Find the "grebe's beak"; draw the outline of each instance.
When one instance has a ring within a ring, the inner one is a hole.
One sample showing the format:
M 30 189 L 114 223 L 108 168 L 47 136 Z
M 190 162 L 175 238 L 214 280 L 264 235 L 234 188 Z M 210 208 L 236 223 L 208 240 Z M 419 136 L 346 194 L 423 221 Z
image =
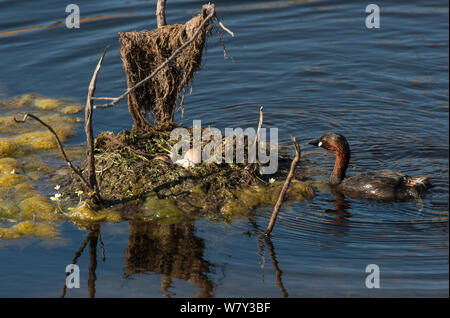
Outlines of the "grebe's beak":
M 322 144 L 323 143 L 318 140 L 313 140 L 309 142 L 309 144 L 319 147 L 321 147 Z

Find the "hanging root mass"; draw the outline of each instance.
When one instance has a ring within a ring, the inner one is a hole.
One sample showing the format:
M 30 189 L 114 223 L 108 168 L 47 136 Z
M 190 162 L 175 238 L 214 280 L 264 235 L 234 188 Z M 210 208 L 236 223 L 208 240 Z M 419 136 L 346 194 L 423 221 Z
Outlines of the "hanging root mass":
M 151 31 L 147 31 L 119 33 L 121 47 L 120 52 L 122 57 L 127 78 L 128 89 L 149 77 L 160 66 L 170 59 L 172 60 L 154 76 L 128 94 L 128 100 L 129 110 L 134 120 L 136 128 L 147 130 L 150 126 L 144 114 L 150 112 L 154 119 L 154 126 L 159 129 L 170 128 L 173 123 L 174 115 L 178 105 L 183 113 L 183 96 L 192 83 L 196 71 L 200 70 L 202 59 L 202 54 L 208 32 L 211 26 L 211 18 L 215 16 L 213 5 L 203 7 L 202 12 L 184 24 L 165 25 Z M 179 52 L 176 57 L 172 57 L 177 50 Z M 179 49 L 184 46 L 182 53 Z

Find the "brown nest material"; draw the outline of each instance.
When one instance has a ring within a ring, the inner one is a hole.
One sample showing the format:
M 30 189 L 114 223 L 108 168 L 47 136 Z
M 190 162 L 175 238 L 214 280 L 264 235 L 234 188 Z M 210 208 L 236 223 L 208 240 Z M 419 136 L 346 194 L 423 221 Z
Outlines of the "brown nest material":
M 148 130 L 150 126 L 145 116 L 150 111 L 154 118 L 154 124 L 156 128 L 163 129 L 171 126 L 178 103 L 183 112 L 183 97 L 186 90 L 192 82 L 195 72 L 201 68 L 202 54 L 209 26 L 209 21 L 202 29 L 196 39 L 177 56 L 172 63 L 159 72 L 156 76 L 128 95 L 129 111 L 138 129 Z M 121 47 L 120 51 L 123 61 L 127 79 L 128 88 L 130 88 L 148 76 L 160 65 L 172 55 L 178 48 L 191 39 L 206 17 L 206 9 L 184 24 L 167 25 L 151 31 L 147 31 L 119 33 Z

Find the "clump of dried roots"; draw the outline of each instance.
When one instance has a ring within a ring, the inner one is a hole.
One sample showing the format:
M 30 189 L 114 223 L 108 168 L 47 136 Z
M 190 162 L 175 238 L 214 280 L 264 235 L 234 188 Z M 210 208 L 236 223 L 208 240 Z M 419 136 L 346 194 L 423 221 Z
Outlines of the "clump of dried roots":
M 145 116 L 150 111 L 154 118 L 154 126 L 159 129 L 170 128 L 173 123 L 174 115 L 178 104 L 183 112 L 183 95 L 192 82 L 195 72 L 201 68 L 202 54 L 206 39 L 206 35 L 211 27 L 210 19 L 200 31 L 195 40 L 178 55 L 174 60 L 151 79 L 136 89 L 128 95 L 129 110 L 138 129 L 148 130 L 150 126 Z M 147 31 L 119 33 L 119 37 L 121 45 L 120 53 L 121 53 L 127 78 L 128 88 L 132 87 L 151 74 L 155 69 L 169 58 L 178 48 L 191 39 L 207 17 L 208 6 L 204 6 L 202 12 L 184 24 L 165 25 L 151 31 Z

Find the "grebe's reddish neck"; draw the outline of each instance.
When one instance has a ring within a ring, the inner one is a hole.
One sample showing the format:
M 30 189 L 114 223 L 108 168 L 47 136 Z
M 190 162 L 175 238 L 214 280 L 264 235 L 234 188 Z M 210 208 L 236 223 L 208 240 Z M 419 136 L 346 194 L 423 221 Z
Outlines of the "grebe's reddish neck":
M 350 148 L 346 139 L 341 135 L 333 133 L 329 133 L 321 137 L 320 139 L 309 142 L 311 144 L 329 150 L 335 154 L 335 163 L 333 171 L 330 176 L 329 181 L 331 185 L 336 185 L 340 183 L 345 178 L 347 169 L 350 161 Z

